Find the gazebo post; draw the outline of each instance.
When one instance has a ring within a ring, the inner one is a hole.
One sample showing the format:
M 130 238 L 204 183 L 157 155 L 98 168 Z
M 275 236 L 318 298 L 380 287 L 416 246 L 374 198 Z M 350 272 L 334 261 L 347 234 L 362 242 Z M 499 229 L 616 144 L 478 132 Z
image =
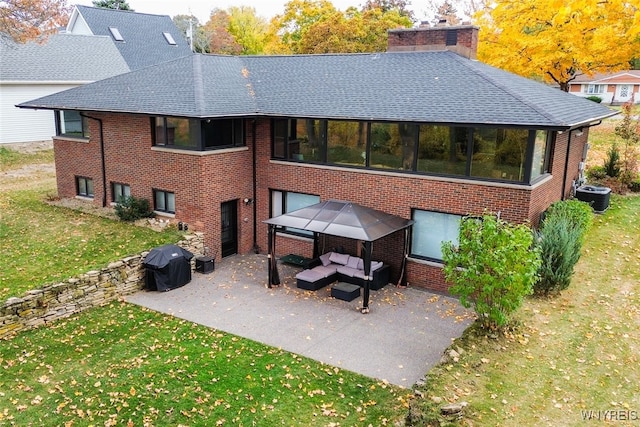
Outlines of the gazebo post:
M 318 232 L 314 232 L 313 234 L 314 238 L 313 251 L 313 259 L 317 259 L 320 255 L 319 250 L 319 245 L 318 238 L 319 234 Z
M 370 274 L 371 270 L 372 246 L 372 241 L 364 241 L 364 260 L 363 258 L 364 265 L 364 289 L 363 302 L 362 313 L 365 314 L 369 313 L 370 282 L 371 280 Z
M 275 225 L 270 224 L 268 227 L 268 279 L 268 288 L 270 288 L 274 285 L 280 285 L 280 280 L 279 275 L 277 267 L 277 262 L 275 252 L 276 248 L 275 241 L 276 237 L 275 230 Z

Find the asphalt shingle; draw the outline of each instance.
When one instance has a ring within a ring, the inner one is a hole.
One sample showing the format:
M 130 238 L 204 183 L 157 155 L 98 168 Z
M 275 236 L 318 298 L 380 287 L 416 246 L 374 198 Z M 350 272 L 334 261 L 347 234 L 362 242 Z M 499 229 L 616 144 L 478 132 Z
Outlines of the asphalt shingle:
M 121 53 L 131 70 L 137 69 L 183 57 L 192 53 L 188 44 L 169 16 L 147 14 L 128 11 L 98 8 L 78 5 L 77 9 L 95 36 L 100 35 L 112 37 L 109 27 L 115 27 L 123 37 L 124 41 L 115 41 L 116 46 Z M 170 45 L 165 38 L 163 32 L 170 33 L 177 45 Z
M 56 34 L 49 36 L 43 43 L 31 42 L 22 44 L 6 41 L 0 44 L 0 81 L 11 81 L 86 82 L 100 80 L 115 75 L 128 72 L 129 68 L 109 37 L 102 37 L 62 34 Z
M 23 104 L 31 107 L 143 113 L 195 117 L 216 117 L 250 115 L 439 123 L 468 125 L 485 124 L 563 129 L 591 122 L 613 114 L 608 108 L 548 86 L 445 51 L 390 53 L 275 56 L 239 56 L 195 55 L 122 75 Z

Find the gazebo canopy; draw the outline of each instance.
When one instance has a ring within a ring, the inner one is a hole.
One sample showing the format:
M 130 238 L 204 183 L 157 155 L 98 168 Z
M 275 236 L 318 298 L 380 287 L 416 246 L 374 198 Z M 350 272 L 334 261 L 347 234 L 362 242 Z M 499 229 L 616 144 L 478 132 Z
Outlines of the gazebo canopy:
M 263 221 L 274 226 L 291 227 L 329 235 L 340 236 L 363 241 L 371 242 L 412 225 L 415 221 L 405 219 L 397 216 L 349 202 L 336 200 L 329 200 Z

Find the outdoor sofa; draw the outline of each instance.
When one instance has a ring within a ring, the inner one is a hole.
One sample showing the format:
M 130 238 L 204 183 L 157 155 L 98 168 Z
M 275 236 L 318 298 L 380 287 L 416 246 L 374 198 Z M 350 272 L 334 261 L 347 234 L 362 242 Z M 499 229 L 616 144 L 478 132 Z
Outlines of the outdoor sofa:
M 306 290 L 317 290 L 336 281 L 344 282 L 354 284 L 363 287 L 365 283 L 364 276 L 364 262 L 362 258 L 336 252 L 328 252 L 315 259 L 308 264 L 309 268 L 303 270 L 296 275 L 297 283 L 297 287 Z M 378 290 L 387 285 L 389 281 L 389 266 L 379 261 L 371 261 L 371 274 L 373 278 L 370 282 L 370 289 L 374 290 Z

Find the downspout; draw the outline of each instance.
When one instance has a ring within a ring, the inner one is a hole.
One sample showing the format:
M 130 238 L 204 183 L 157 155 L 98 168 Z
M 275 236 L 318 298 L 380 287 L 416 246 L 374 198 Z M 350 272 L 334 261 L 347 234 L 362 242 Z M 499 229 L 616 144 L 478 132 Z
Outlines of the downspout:
M 90 119 L 98 121 L 100 129 L 100 133 L 99 140 L 101 156 L 101 164 L 102 186 L 102 207 L 107 207 L 107 194 L 106 173 L 106 169 L 105 152 L 104 145 L 103 124 L 102 119 L 97 118 L 89 116 L 83 113 L 80 113 L 81 116 Z
M 566 182 L 568 175 L 568 170 L 569 160 L 571 145 L 571 138 L 573 130 L 571 129 L 570 128 L 569 133 L 567 140 L 567 147 L 564 168 L 562 186 L 561 200 L 565 200 L 566 188 Z
M 574 129 L 570 129 L 568 138 L 567 147 L 566 157 L 565 161 L 562 188 L 562 200 L 565 200 L 566 182 L 568 174 L 568 170 L 569 158 L 571 146 L 571 140 L 572 134 Z M 597 122 L 593 122 L 587 125 L 581 126 L 576 130 L 583 130 L 591 128 L 598 125 L 602 123 L 602 120 L 598 120 Z M 581 160 L 586 162 L 586 156 Z
M 252 122 L 252 145 L 253 177 L 252 187 L 253 193 L 253 237 L 253 250 L 257 255 L 260 251 L 257 242 L 257 175 L 257 155 L 256 140 L 257 142 L 256 133 L 257 126 L 255 117 Z

